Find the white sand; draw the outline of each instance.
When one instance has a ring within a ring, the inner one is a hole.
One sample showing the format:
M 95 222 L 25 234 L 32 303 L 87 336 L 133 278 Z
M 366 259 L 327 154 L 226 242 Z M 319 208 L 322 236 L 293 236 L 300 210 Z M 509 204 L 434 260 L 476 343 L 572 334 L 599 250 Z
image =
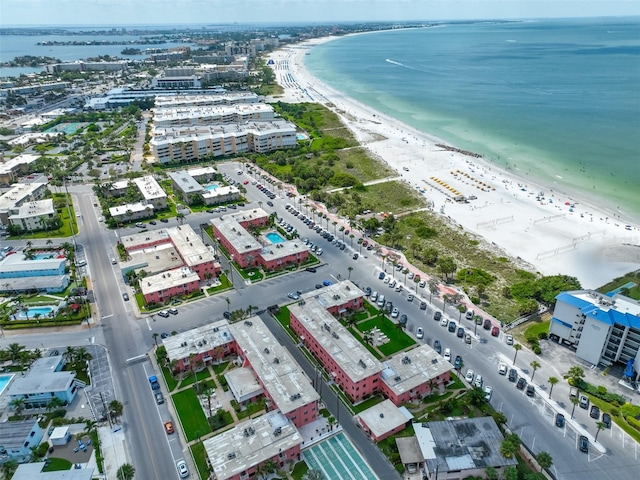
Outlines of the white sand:
M 543 274 L 564 274 L 576 276 L 585 288 L 595 288 L 624 273 L 640 268 L 640 228 L 634 224 L 628 231 L 625 222 L 590 204 L 588 198 L 569 198 L 553 192 L 550 188 L 517 177 L 482 159 L 443 149 L 435 145 L 446 143 L 380 113 L 340 93 L 313 77 L 304 67 L 304 56 L 315 45 L 332 40 L 328 37 L 281 49 L 270 55 L 278 82 L 286 92 L 275 100 L 292 103 L 303 102 L 317 102 L 331 108 L 351 130 L 364 147 L 384 161 L 412 186 L 423 189 L 425 201 L 467 230 L 475 233 L 504 250 L 509 256 L 521 258 Z M 451 200 L 453 193 L 434 180 L 440 180 L 467 197 L 473 195 L 478 198 L 468 203 L 457 203 Z M 542 200 L 535 199 L 539 192 L 545 192 Z

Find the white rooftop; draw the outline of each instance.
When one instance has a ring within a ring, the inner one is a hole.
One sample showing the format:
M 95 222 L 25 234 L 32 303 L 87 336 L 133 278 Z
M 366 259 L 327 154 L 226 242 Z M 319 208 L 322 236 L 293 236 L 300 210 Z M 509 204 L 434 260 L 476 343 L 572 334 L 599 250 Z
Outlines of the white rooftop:
M 11 189 L 4 193 L 0 198 L 0 211 L 6 211 L 10 210 L 33 195 L 42 188 L 46 187 L 47 183 L 41 183 L 36 182 L 27 184 L 19 183 L 13 184 Z
M 15 219 L 39 217 L 54 214 L 56 211 L 54 205 L 53 199 L 43 199 L 45 200 L 32 201 L 23 203 L 18 209 L 18 213 L 14 214 L 9 217 L 11 219 Z
M 370 429 L 373 435 L 380 437 L 396 428 L 409 422 L 413 418 L 405 407 L 397 407 L 391 400 L 387 399 L 382 402 L 375 405 L 363 411 L 358 415 Z
M 147 295 L 156 292 L 163 291 L 172 287 L 188 284 L 194 282 L 199 282 L 199 278 L 198 274 L 187 267 L 183 267 L 171 270 L 145 277 L 139 282 L 142 295 Z
M 163 198 L 167 196 L 163 189 L 160 186 L 153 176 L 145 176 L 143 177 L 136 178 L 132 180 L 137 186 L 143 196 L 147 200 L 151 200 L 159 198 Z
M 217 347 L 230 343 L 233 339 L 227 320 L 222 320 L 212 323 L 174 335 L 161 340 L 166 349 L 169 360 L 178 360 L 188 358 L 190 354 L 198 354 L 213 350 Z
M 248 231 L 232 218 L 228 218 L 229 215 L 209 220 L 234 247 L 240 254 L 251 251 L 260 250 L 262 246 Z
M 409 351 L 395 355 L 391 358 L 383 363 L 384 367 L 381 376 L 383 381 L 398 395 L 411 390 L 430 381 L 432 379 L 452 370 L 453 366 L 428 345 L 425 344 Z
M 166 230 L 173 244 L 176 248 L 187 266 L 193 266 L 208 262 L 214 262 L 214 256 L 208 247 L 203 243 L 202 239 L 198 236 L 190 225 L 185 224 L 180 226 L 168 228 Z
M 139 202 L 132 204 L 126 204 L 113 207 L 109 209 L 110 214 L 114 217 L 147 211 L 152 214 L 154 209 L 153 205 L 149 204 L 144 204 Z

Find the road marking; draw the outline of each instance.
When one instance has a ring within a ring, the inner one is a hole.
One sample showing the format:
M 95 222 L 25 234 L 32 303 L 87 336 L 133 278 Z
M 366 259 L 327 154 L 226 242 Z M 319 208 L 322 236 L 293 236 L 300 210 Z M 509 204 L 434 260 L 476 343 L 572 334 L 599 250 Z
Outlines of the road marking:
M 107 319 L 110 318 L 114 316 L 115 315 L 112 314 L 104 316 L 100 317 L 103 319 Z
M 146 354 L 142 354 L 140 355 L 126 359 L 126 363 L 130 363 L 137 362 L 141 360 L 145 360 L 148 358 Z
M 149 317 L 146 317 L 145 320 L 147 324 L 148 330 L 151 331 L 152 329 L 152 328 L 149 321 Z

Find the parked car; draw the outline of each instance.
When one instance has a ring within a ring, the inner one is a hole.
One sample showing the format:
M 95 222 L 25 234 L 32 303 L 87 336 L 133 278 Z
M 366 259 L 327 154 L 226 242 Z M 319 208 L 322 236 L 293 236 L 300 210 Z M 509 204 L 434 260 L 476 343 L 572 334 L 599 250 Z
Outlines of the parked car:
M 583 435 L 580 435 L 579 440 L 579 450 L 584 453 L 588 453 L 589 449 L 589 441 L 587 437 Z
M 392 318 L 397 318 L 399 315 L 399 310 L 396 306 L 395 308 L 393 308 L 391 315 Z
M 354 253 L 352 258 L 354 259 L 352 260 L 357 260 L 359 256 L 359 254 L 358 253 Z
M 590 408 L 589 407 L 589 399 L 587 396 L 583 395 L 581 395 L 579 400 L 579 404 L 581 408 L 586 409 Z
M 485 319 L 483 324 L 483 328 L 486 330 L 490 330 L 491 328 L 491 320 L 489 319 Z
M 519 378 L 516 384 L 517 389 L 522 390 L 524 390 L 527 384 L 526 380 L 523 378 Z
M 456 331 L 456 324 L 454 321 L 450 321 L 448 324 L 448 330 L 451 334 L 452 333 Z
M 300 297 L 299 293 L 297 292 L 290 292 L 286 295 L 290 298 L 294 300 L 298 300 Z
M 514 382 L 516 382 L 518 378 L 517 372 L 515 369 L 511 369 L 510 368 L 508 377 L 509 381 Z
M 487 386 L 484 388 L 485 398 L 489 402 L 492 396 L 492 390 L 493 390 L 491 386 Z
M 381 272 L 383 271 L 379 272 L 378 277 L 379 280 L 383 280 L 385 277 L 385 272 Z
M 416 331 L 416 338 L 418 339 L 422 339 L 424 335 L 424 331 L 423 331 L 422 327 L 418 327 Z
M 157 313 L 157 315 L 162 317 L 167 318 L 169 317 L 169 312 L 165 310 L 161 310 L 161 311 Z
M 316 273 L 316 268 L 312 267 L 308 267 L 304 270 L 311 273 Z
M 449 348 L 445 348 L 444 353 L 444 357 L 446 361 L 451 361 L 451 353 Z
M 365 287 L 364 291 L 365 295 L 365 296 L 369 297 L 371 295 L 372 291 L 370 287 Z
M 602 421 L 605 425 L 606 428 L 611 428 L 611 418 L 609 414 L 605 413 L 603 413 L 602 416 Z
M 223 313 L 223 317 L 228 320 L 231 319 L 231 313 L 228 311 L 224 311 Z
M 181 460 L 176 463 L 176 467 L 179 474 L 180 478 L 188 478 L 189 476 L 189 472 L 185 461 Z
M 596 405 L 592 405 L 590 411 L 590 417 L 595 419 L 598 420 L 599 420 L 600 416 L 600 409 Z
M 165 339 L 169 337 L 170 335 L 170 334 L 166 332 L 162 332 L 164 333 L 161 333 L 160 337 L 161 339 Z
M 423 280 L 419 282 L 419 287 L 421 288 L 425 288 L 426 284 L 426 282 L 427 281 Z
M 441 354 L 442 349 L 440 341 L 436 339 L 434 342 L 434 350 L 439 354 Z
M 501 363 L 499 367 L 499 374 L 501 375 L 505 375 L 506 377 L 507 372 L 507 368 L 506 364 L 502 363 Z
M 474 377 L 475 379 L 475 374 L 473 370 L 472 369 L 468 369 L 465 376 L 465 380 L 470 383 L 473 383 Z
M 168 309 L 168 313 L 173 314 L 171 315 L 176 315 L 178 314 L 178 310 L 175 308 L 173 307 Z
M 161 221 L 160 222 L 164 223 L 168 223 L 169 221 L 168 219 L 164 218 L 159 220 Z
M 436 311 L 434 314 L 434 317 L 433 317 L 435 321 L 440 321 L 442 317 L 442 313 L 440 311 Z
M 467 344 L 471 344 L 472 342 L 472 338 L 470 334 L 468 333 L 466 333 L 465 336 L 465 343 Z
M 152 220 L 148 222 L 150 223 L 148 224 L 155 225 L 158 223 L 156 221 Z
M 448 319 L 447 321 L 446 317 L 442 317 L 441 321 L 440 322 L 440 326 L 446 327 L 448 324 Z
M 474 386 L 479 387 L 477 388 L 482 388 L 483 384 L 483 379 L 482 375 L 478 374 L 475 379 Z
M 328 280 L 323 280 L 323 284 L 324 286 L 328 286 L 332 285 L 332 282 Z
M 492 336 L 497 337 L 499 336 L 499 327 L 495 326 L 492 329 L 491 334 Z
M 163 394 L 160 392 L 156 392 L 154 396 L 155 396 L 156 402 L 159 405 L 164 404 L 165 402 Z
M 465 333 L 465 329 L 462 327 L 458 327 L 456 335 L 460 338 L 463 338 Z
M 460 355 L 456 355 L 454 362 L 454 367 L 456 370 L 460 370 L 462 367 L 463 361 L 462 363 L 462 358 Z
M 172 421 L 167 421 L 164 423 L 164 427 L 167 434 L 172 434 L 174 433 L 174 429 Z
M 407 301 L 412 302 L 414 300 L 414 296 L 413 294 L 409 294 L 407 297 Z
M 426 310 L 427 306 L 426 302 L 421 302 L 420 305 L 420 310 Z
M 530 397 L 533 397 L 535 393 L 535 389 L 533 385 L 528 385 L 526 389 L 526 395 Z
M 129 301 L 130 297 L 129 299 L 129 294 L 126 292 L 125 291 L 122 295 L 122 296 L 124 300 L 125 301 Z
M 506 335 L 506 344 L 509 345 L 513 345 L 513 336 L 511 335 Z
M 559 413 L 557 413 L 555 419 L 555 425 L 560 428 L 563 428 L 565 424 L 565 418 L 563 414 Z
M 406 325 L 408 320 L 408 318 L 406 314 L 402 314 L 400 317 L 400 324 L 402 325 Z

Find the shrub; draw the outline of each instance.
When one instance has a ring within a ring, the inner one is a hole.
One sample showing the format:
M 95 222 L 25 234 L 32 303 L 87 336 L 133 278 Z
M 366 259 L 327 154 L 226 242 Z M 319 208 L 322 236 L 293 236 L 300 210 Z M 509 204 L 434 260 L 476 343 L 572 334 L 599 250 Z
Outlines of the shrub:
M 635 418 L 631 416 L 626 416 L 625 419 L 630 426 L 639 431 L 640 431 L 640 421 Z
M 537 346 L 534 346 L 533 350 L 535 354 L 540 355 L 542 352 L 541 347 L 540 349 L 539 345 L 535 345 Z
M 543 340 L 548 338 L 548 333 L 546 332 L 540 332 L 537 337 L 538 337 L 539 340 Z

